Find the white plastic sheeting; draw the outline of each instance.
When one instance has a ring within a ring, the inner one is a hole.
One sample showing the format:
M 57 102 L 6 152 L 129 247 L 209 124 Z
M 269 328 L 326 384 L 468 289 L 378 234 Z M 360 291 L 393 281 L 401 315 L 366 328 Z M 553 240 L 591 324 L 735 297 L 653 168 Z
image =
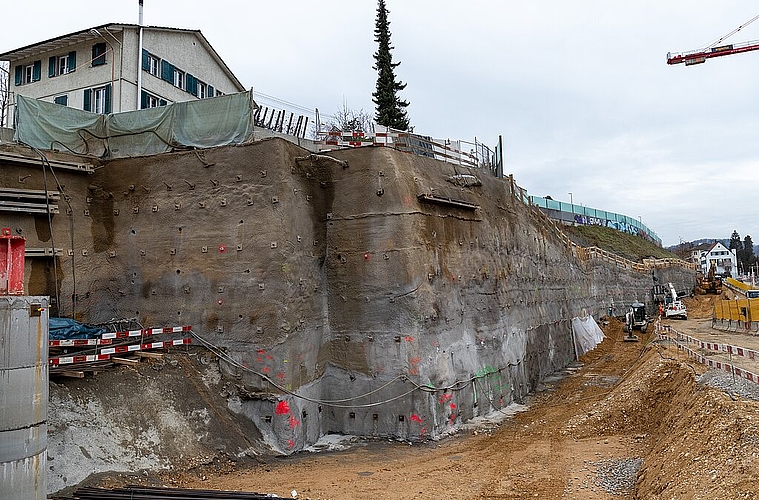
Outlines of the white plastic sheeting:
M 602 342 L 604 338 L 604 334 L 591 315 L 584 315 L 586 316 L 572 318 L 572 330 L 577 356 L 579 357 L 593 349 L 597 345 Z
M 112 158 L 158 154 L 177 149 L 198 147 L 203 148 L 250 142 L 253 137 L 253 116 L 257 106 L 250 91 L 195 101 L 175 103 L 160 107 L 107 115 L 96 114 L 22 96 L 17 96 L 18 113 L 15 140 L 45 150 L 58 149 L 76 153 Z

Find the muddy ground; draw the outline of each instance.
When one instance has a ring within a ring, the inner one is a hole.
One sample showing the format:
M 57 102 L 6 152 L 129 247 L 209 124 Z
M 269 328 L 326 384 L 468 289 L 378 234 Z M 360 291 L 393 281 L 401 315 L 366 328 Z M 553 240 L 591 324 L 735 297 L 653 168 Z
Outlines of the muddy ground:
M 138 482 L 188 488 L 242 490 L 313 499 L 518 499 L 535 498 L 600 499 L 623 498 L 656 499 L 759 499 L 759 401 L 699 384 L 697 379 L 706 369 L 692 364 L 673 349 L 655 341 L 652 327 L 638 342 L 623 342 L 622 324 L 614 318 L 602 323 L 607 339 L 559 377 L 549 378 L 541 389 L 526 402 L 528 409 L 498 424 L 485 425 L 436 442 L 412 445 L 400 442 L 354 442 L 347 451 L 302 454 L 288 458 L 264 460 L 254 465 L 212 462 L 188 471 L 102 477 L 98 483 L 112 485 Z M 708 303 L 714 296 L 691 298 L 689 309 L 691 320 L 672 323 L 675 327 L 702 321 L 712 313 Z

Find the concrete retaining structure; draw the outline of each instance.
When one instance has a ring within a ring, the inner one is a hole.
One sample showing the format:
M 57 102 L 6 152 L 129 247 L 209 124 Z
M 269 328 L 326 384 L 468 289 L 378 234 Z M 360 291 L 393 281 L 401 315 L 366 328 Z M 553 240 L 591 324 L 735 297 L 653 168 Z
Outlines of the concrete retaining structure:
M 47 498 L 47 470 L 46 463 L 48 394 L 47 337 L 47 297 L 0 296 L 0 498 L 26 500 Z
M 50 245 L 51 233 L 62 252 L 57 265 L 61 313 L 93 324 L 115 318 L 136 318 L 145 326 L 193 325 L 198 335 L 217 350 L 226 373 L 241 380 L 246 391 L 235 395 L 237 408 L 256 425 L 274 452 L 291 454 L 331 432 L 421 440 L 449 433 L 468 419 L 521 400 L 542 377 L 574 360 L 570 320 L 584 311 L 599 318 L 613 302 L 617 308 L 648 296 L 653 275 L 636 272 L 599 260 L 580 260 L 570 251 L 554 225 L 543 214 L 523 202 L 524 194 L 511 179 L 497 179 L 483 172 L 383 148 L 363 148 L 316 155 L 278 138 L 252 144 L 111 161 L 90 175 L 58 173 L 67 194 L 50 232 L 45 216 L 15 215 L 11 227 L 27 237 L 27 246 Z M 27 266 L 27 290 L 54 295 L 51 260 L 37 259 Z M 4 183 L 12 185 L 24 168 L 26 186 L 41 189 L 42 176 L 28 167 L 12 167 L 0 174 Z M 660 281 L 693 282 L 693 271 L 680 267 L 654 270 Z

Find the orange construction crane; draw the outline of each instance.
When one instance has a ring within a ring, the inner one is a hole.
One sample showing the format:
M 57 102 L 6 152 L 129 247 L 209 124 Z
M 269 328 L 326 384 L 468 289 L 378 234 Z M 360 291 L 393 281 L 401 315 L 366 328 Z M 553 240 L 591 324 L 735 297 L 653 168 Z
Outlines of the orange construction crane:
M 723 41 L 758 19 L 759 19 L 759 14 L 747 22 L 717 40 L 703 49 L 677 53 L 667 53 L 667 64 L 671 65 L 683 63 L 687 66 L 704 63 L 707 59 L 722 56 L 752 51 L 759 50 L 759 40 L 734 44 L 722 44 Z

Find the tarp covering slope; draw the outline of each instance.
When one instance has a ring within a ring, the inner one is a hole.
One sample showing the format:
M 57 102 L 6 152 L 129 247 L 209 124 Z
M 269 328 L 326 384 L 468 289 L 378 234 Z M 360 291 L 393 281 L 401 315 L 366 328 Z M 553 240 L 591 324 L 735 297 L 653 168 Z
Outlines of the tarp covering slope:
M 257 106 L 250 91 L 195 101 L 175 103 L 160 107 L 108 115 L 92 113 L 22 96 L 17 96 L 18 115 L 15 140 L 42 149 L 63 149 L 76 153 L 112 158 L 158 154 L 177 149 L 198 147 L 203 148 L 245 143 L 252 140 L 254 116 Z
M 603 340 L 604 334 L 591 315 L 587 315 L 583 317 L 576 317 L 572 318 L 572 328 L 574 340 L 578 357 L 590 351 Z

